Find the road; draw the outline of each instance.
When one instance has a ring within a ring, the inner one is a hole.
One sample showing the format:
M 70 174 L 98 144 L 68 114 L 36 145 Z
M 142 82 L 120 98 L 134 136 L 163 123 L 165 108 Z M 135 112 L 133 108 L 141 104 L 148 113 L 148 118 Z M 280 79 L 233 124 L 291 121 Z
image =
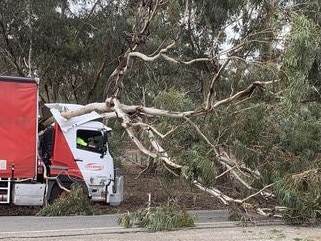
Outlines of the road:
M 102 232 L 107 231 L 108 233 L 115 232 L 128 232 L 134 229 L 125 229 L 118 225 L 117 221 L 121 214 L 115 214 L 113 215 L 85 216 L 52 217 L 21 216 L 7 216 L 1 217 L 0 234 L 0 238 L 17 237 L 27 237 L 50 236 L 54 236 L 57 234 L 62 235 L 70 235 Z M 227 221 L 228 217 L 227 211 L 223 210 L 212 210 L 210 211 L 196 211 L 191 213 L 197 215 L 197 225 L 204 227 L 215 222 Z
M 186 240 L 221 240 L 233 240 L 237 241 L 248 240 L 291 240 L 312 241 L 321 240 L 321 228 L 305 228 L 291 227 L 279 224 L 245 227 L 240 226 L 238 222 L 227 221 L 227 211 L 196 211 L 197 219 L 196 227 L 192 229 L 167 232 L 148 233 L 145 229 L 135 228 L 126 229 L 117 225 L 117 220 L 120 215 L 82 216 L 60 217 L 44 217 L 20 216 L 0 217 L 1 222 L 0 229 L 0 240 L 24 241 L 29 240 L 39 240 L 43 241 L 56 240 L 93 241 L 98 240 L 128 241 L 139 240 L 143 241 L 156 240 L 169 240 L 173 241 Z

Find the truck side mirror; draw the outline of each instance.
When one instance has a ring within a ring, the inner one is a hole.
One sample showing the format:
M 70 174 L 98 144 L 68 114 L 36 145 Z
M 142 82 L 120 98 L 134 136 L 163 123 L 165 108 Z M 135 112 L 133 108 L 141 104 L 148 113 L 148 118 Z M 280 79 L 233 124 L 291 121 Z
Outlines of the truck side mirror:
M 107 143 L 108 137 L 108 131 L 107 130 L 103 130 L 101 131 L 102 137 L 102 141 L 103 143 L 101 144 L 105 145 Z
M 100 150 L 99 150 L 101 154 L 100 158 L 102 158 L 106 155 L 107 149 L 107 141 L 108 137 L 107 137 L 108 135 L 108 131 L 104 129 L 104 130 L 101 131 L 103 139 L 102 137 L 102 144 L 101 142 L 102 146 L 100 148 Z
M 100 158 L 103 158 L 107 151 L 107 147 L 104 145 L 105 146 L 101 147 L 101 153 Z

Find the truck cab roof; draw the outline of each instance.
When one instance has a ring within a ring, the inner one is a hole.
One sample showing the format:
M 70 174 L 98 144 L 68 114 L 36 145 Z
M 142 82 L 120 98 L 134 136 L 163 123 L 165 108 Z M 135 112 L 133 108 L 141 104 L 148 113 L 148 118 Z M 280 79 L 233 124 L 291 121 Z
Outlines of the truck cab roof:
M 101 119 L 102 117 L 101 115 L 94 111 L 91 112 L 83 115 L 72 117 L 74 118 L 67 119 L 61 116 L 61 112 L 69 111 L 73 111 L 83 107 L 83 105 L 73 104 L 55 103 L 51 103 L 53 104 L 45 104 L 50 110 L 54 118 L 57 122 L 63 131 L 67 132 L 70 129 L 81 125 L 86 126 L 85 124 L 92 121 Z M 101 128 L 106 128 L 108 132 L 112 129 L 111 128 L 104 126 L 101 122 L 95 121 L 95 125 L 101 125 Z

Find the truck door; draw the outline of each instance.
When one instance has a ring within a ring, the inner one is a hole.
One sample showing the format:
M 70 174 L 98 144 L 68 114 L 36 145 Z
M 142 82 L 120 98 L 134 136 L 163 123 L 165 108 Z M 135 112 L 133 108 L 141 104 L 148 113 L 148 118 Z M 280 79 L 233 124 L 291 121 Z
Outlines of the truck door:
M 94 199 L 98 201 L 101 199 L 101 201 L 105 201 L 106 197 L 106 191 L 111 194 L 112 190 L 112 185 L 114 177 L 114 171 L 113 160 L 109 152 L 107 142 L 107 130 L 102 130 L 78 129 L 76 132 L 76 147 L 74 153 L 75 160 L 81 172 L 88 187 L 89 195 Z

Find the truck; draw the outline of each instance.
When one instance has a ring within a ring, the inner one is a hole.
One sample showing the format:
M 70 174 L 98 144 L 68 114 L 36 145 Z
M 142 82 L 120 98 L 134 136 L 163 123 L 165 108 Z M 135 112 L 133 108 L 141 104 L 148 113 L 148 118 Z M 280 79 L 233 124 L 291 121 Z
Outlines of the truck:
M 83 187 L 91 201 L 113 205 L 119 205 L 123 199 L 123 186 L 124 180 L 120 170 L 116 169 L 108 145 L 108 139 L 111 129 L 103 123 L 102 116 L 95 111 L 68 119 L 62 118 L 61 111 L 73 111 L 83 107 L 77 104 L 56 103 L 45 104 L 41 109 L 39 103 L 39 79 L 26 77 L 0 76 L 0 204 L 11 204 L 25 206 L 42 206 L 52 203 L 64 193 L 69 191 L 73 183 L 77 183 Z

